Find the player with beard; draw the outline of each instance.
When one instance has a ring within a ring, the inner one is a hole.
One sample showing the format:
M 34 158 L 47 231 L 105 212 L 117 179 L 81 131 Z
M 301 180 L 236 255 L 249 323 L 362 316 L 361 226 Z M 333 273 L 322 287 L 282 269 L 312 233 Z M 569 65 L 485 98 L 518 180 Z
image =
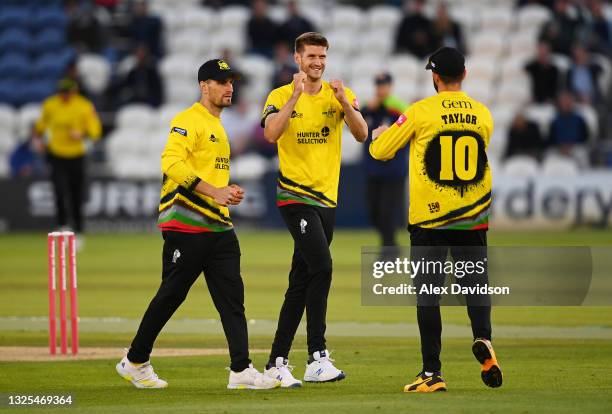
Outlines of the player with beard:
M 228 389 L 263 389 L 279 387 L 280 381 L 263 376 L 253 367 L 249 358 L 248 336 L 244 305 L 244 287 L 240 272 L 240 249 L 227 206 L 240 204 L 245 194 L 238 185 L 228 185 L 230 150 L 229 141 L 220 119 L 221 111 L 232 104 L 233 82 L 238 76 L 224 60 L 214 59 L 206 62 L 199 68 L 198 78 L 202 99 L 172 119 L 168 140 L 161 157 L 163 175 L 158 223 L 164 239 L 162 258 L 162 281 L 158 291 L 145 313 L 127 355 L 116 365 L 118 374 L 138 388 L 166 388 L 167 382 L 158 378 L 149 361 L 154 342 L 164 326 L 186 297 L 190 288 L 202 272 L 216 308 L 219 313 L 228 344 L 231 362 Z

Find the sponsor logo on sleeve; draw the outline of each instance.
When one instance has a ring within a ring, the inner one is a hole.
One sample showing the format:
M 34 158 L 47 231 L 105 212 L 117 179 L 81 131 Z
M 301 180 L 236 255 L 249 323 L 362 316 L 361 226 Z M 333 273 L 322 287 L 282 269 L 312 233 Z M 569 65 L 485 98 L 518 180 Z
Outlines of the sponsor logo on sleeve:
M 396 122 L 395 122 L 397 126 L 401 126 L 407 119 L 405 115 L 403 114 L 397 118 Z
M 177 127 L 173 127 L 171 131 L 171 132 L 175 132 L 186 137 L 187 137 L 187 130 L 182 128 Z

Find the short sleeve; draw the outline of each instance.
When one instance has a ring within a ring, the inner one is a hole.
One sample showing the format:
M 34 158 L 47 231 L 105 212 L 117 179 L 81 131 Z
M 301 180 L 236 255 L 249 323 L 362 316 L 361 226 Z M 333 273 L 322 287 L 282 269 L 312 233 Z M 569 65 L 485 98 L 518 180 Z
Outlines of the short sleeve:
M 265 127 L 265 121 L 268 116 L 274 113 L 278 113 L 287 101 L 280 92 L 279 89 L 275 89 L 269 94 L 263 109 L 261 117 L 261 128 Z

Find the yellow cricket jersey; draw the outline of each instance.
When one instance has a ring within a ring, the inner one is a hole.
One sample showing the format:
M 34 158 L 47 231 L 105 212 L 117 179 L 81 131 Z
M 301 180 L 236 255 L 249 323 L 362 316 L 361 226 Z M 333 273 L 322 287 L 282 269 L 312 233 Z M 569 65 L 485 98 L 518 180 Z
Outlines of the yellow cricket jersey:
M 72 138 L 71 134 L 76 131 L 94 140 L 99 139 L 102 131 L 101 124 L 94 107 L 90 101 L 79 95 L 74 95 L 65 100 L 59 95 L 53 95 L 43 102 L 41 115 L 35 124 L 36 131 L 40 134 L 48 132 L 49 138 L 46 150 L 52 155 L 62 158 L 74 158 L 84 156 L 86 149 L 84 140 Z
M 341 142 L 344 117 L 343 108 L 336 98 L 328 82 L 323 81 L 321 90 L 315 95 L 301 94 L 291 115 L 287 128 L 277 142 L 279 158 L 279 172 L 277 184 L 277 205 L 282 206 L 290 204 L 307 204 L 325 207 L 336 207 L 341 159 Z M 292 83 L 273 90 L 268 96 L 262 116 L 261 123 L 263 127 L 268 116 L 279 111 L 291 97 L 294 89 Z M 345 87 L 346 96 L 355 109 L 359 109 L 358 101 L 352 91 Z
M 410 193 L 409 224 L 425 228 L 470 230 L 487 229 L 491 199 L 491 174 L 487 159 L 486 150 L 493 131 L 493 120 L 489 110 L 463 92 L 453 92 L 445 91 L 411 105 L 390 128 L 378 137 L 370 146 L 370 153 L 375 159 L 386 160 L 392 158 L 396 152 L 410 142 L 409 161 L 409 177 Z
M 217 204 L 212 198 L 196 192 L 195 187 L 202 180 L 216 187 L 223 187 L 229 184 L 230 148 L 228 138 L 219 118 L 211 114 L 201 103 L 197 102 L 186 110 L 180 113 L 172 120 L 168 140 L 161 157 L 163 177 L 159 210 L 158 227 L 164 230 L 193 233 L 226 231 L 233 228 L 228 208 Z

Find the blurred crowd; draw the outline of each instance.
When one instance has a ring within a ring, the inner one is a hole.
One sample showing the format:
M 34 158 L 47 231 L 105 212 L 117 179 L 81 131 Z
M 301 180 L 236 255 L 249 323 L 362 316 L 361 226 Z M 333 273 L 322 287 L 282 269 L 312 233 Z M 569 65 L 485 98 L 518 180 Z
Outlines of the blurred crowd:
M 91 100 L 101 116 L 105 136 L 109 135 L 117 123 L 116 113 L 127 105 L 140 104 L 159 109 L 168 103 L 168 85 L 160 67 L 164 57 L 171 53 L 163 17 L 152 11 L 150 2 L 139 0 L 5 0 L 0 8 L 0 103 L 18 108 L 41 101 L 54 92 L 54 86 L 59 79 L 69 78 L 75 81 L 81 94 Z M 522 70 L 530 85 L 530 99 L 511 115 L 504 131 L 506 144 L 501 157 L 527 156 L 539 160 L 551 153 L 571 157 L 581 169 L 592 167 L 612 167 L 612 149 L 610 59 L 612 52 L 612 22 L 610 18 L 611 4 L 602 0 L 554 0 L 506 2 L 497 0 L 490 5 L 511 3 L 514 9 L 539 5 L 550 11 L 550 18 L 537 30 L 537 47 L 533 56 L 524 63 Z M 197 0 L 197 5 L 215 10 L 237 6 L 249 7 L 250 12 L 244 28 L 245 55 L 262 57 L 271 63 L 272 70 L 263 91 L 289 83 L 296 69 L 293 60 L 293 42 L 296 36 L 307 31 L 321 30 L 305 11 L 310 6 L 307 1 L 227 0 Z M 457 47 L 469 56 L 474 52 L 466 40 L 466 26 L 453 18 L 445 2 L 420 0 L 398 1 L 327 1 L 317 2 L 328 8 L 343 5 L 354 5 L 365 8 L 380 5 L 394 6 L 401 17 L 393 34 L 392 51 L 394 55 L 407 54 L 421 61 L 442 44 Z M 224 58 L 244 73 L 243 81 L 236 88 L 233 107 L 223 115 L 235 155 L 255 153 L 267 158 L 275 157 L 275 148 L 265 142 L 258 120 L 259 109 L 243 98 L 242 89 L 251 82 L 259 82 L 248 67 L 240 67 L 240 57 L 230 48 L 223 50 Z M 10 152 L 10 166 L 13 175 L 30 175 L 44 170 L 34 153 L 28 155 L 30 130 L 21 130 L 22 138 Z M 20 28 L 18 9 L 27 10 L 45 23 L 46 38 L 25 21 Z M 524 109 L 531 104 L 547 109 L 547 116 L 538 117 Z M 283 21 L 271 18 L 270 6 L 285 8 Z M 37 67 L 45 76 L 36 80 L 36 88 L 29 89 Z M 105 161 L 104 147 L 100 146 L 94 158 Z M 576 107 L 585 108 L 596 119 L 585 119 L 584 111 L 578 111 Z M 13 51 L 23 47 L 27 52 L 26 60 Z M 36 9 L 43 6 L 48 10 L 47 21 Z M 20 76 L 25 66 L 29 65 L 29 76 Z M 364 103 L 375 96 L 359 96 Z M 197 85 L 193 84 L 193 98 L 197 97 Z M 104 60 L 104 65 L 96 65 L 96 59 Z M 25 44 L 21 37 L 26 37 L 31 44 Z M 184 69 L 195 72 L 196 66 Z M 469 58 L 467 68 L 470 77 Z

